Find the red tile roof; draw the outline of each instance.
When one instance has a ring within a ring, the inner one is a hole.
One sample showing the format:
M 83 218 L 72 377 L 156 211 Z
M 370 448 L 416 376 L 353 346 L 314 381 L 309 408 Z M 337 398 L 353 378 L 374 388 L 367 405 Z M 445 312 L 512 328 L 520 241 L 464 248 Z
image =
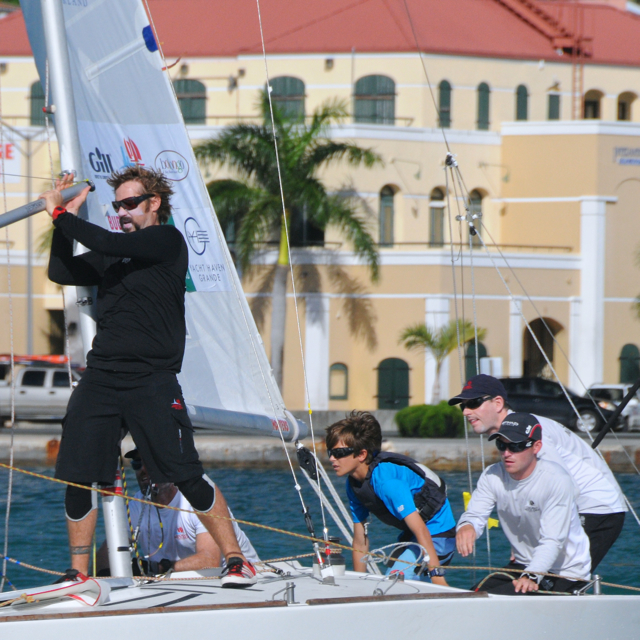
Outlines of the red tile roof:
M 555 52 L 558 47 L 570 47 L 576 33 L 587 38 L 586 48 L 592 62 L 625 65 L 640 65 L 640 17 L 610 6 L 594 4 L 580 4 L 584 25 L 582 29 L 575 29 L 576 3 L 560 0 L 407 0 L 412 21 L 406 14 L 404 0 L 325 0 L 313 3 L 296 0 L 260 0 L 267 52 L 272 53 L 333 53 L 350 52 L 354 46 L 357 52 L 409 52 L 417 50 L 411 28 L 413 24 L 420 47 L 424 52 L 523 59 L 563 59 Z M 255 0 L 148 0 L 165 54 L 169 57 L 215 57 L 262 53 Z M 16 12 L 0 21 L 0 56 L 29 55 L 30 51 L 21 12 Z

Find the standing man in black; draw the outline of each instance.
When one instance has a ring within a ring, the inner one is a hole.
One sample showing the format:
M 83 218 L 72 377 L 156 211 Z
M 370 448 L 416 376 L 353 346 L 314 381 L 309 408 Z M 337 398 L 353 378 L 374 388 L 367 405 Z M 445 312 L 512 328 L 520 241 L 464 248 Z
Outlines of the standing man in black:
M 115 190 L 115 206 L 124 234 L 112 233 L 76 217 L 89 189 L 63 207 L 60 190 L 68 186 L 70 178 L 59 182 L 55 189 L 42 194 L 54 225 L 49 271 L 49 279 L 62 285 L 97 286 L 97 332 L 87 358 L 87 369 L 68 404 L 55 477 L 89 487 L 94 483 L 113 484 L 123 433 L 130 432 L 155 484 L 173 482 L 185 496 L 228 560 L 228 570 L 222 581 L 222 587 L 243 587 L 256 583 L 255 568 L 242 556 L 223 495 L 216 496 L 215 485 L 204 473 L 194 445 L 193 430 L 177 378 L 183 359 L 186 335 L 184 297 L 189 252 L 183 236 L 174 226 L 166 224 L 170 218 L 172 187 L 161 172 L 133 165 L 113 174 L 107 183 Z M 65 502 L 73 570 L 88 573 L 90 547 L 97 520 L 96 493 L 68 485 Z M 87 253 L 73 256 L 74 239 L 89 249 Z

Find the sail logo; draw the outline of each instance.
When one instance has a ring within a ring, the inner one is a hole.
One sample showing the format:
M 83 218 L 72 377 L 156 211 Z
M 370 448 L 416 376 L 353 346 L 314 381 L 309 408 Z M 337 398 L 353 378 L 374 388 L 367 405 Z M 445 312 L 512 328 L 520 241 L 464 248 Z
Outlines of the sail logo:
M 273 431 L 280 431 L 286 433 L 290 431 L 289 423 L 285 420 L 280 419 L 277 421 L 272 419 L 271 422 L 273 427 Z
M 122 158 L 124 167 L 139 165 L 140 166 L 144 166 L 139 148 L 131 138 L 125 138 L 121 147 Z
M 154 163 L 156 170 L 161 171 L 169 180 L 176 181 L 180 181 L 185 179 L 189 172 L 189 165 L 187 160 L 180 154 L 174 151 L 168 150 L 164 150 L 157 155 Z
M 95 173 L 110 176 L 114 170 L 110 155 L 100 151 L 100 150 L 97 146 L 95 150 L 89 153 L 88 157 L 90 165 Z
M 201 229 L 199 224 L 195 218 L 189 217 L 185 222 L 184 226 L 185 232 L 185 236 L 190 247 L 198 255 L 203 255 L 210 241 L 208 233 L 205 229 Z

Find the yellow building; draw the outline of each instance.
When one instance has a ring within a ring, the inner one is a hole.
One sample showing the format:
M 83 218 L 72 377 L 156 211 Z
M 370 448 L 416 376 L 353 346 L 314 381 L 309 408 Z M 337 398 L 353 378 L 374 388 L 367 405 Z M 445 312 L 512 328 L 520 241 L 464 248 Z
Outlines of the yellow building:
M 330 136 L 373 148 L 384 160 L 384 166 L 356 170 L 337 165 L 322 176 L 332 190 L 348 189 L 357 195 L 380 246 L 381 278 L 376 285 L 340 235 L 328 229 L 322 245 L 293 249 L 311 407 L 321 410 L 392 408 L 431 400 L 436 367 L 432 357 L 406 351 L 398 343 L 400 332 L 418 321 L 437 328 L 458 315 L 488 330 L 479 350 L 484 370 L 507 376 L 550 374 L 523 316 L 564 382 L 579 392 L 593 382 L 616 382 L 639 375 L 638 324 L 632 303 L 640 288 L 636 254 L 640 232 L 640 109 L 636 101 L 640 88 L 640 17 L 622 2 L 564 2 L 560 0 L 428 0 L 401 2 L 328 0 L 311 12 L 305 3 L 265 0 L 261 4 L 268 69 L 274 99 L 295 113 L 309 115 L 326 100 L 343 99 L 353 116 L 330 129 Z M 232 14 L 222 2 L 181 0 L 179 14 L 170 0 L 153 0 L 149 4 L 194 145 L 217 134 L 226 124 L 257 119 L 257 94 L 267 83 L 255 3 L 238 0 Z M 42 124 L 43 95 L 18 11 L 0 21 L 0 91 L 5 145 L 14 145 L 5 162 L 6 209 L 15 207 L 45 187 L 50 168 L 47 133 Z M 47 335 L 61 323 L 62 295 L 45 277 L 45 261 L 32 247 L 49 223 L 43 214 L 33 218 L 29 251 L 27 222 L 9 228 L 9 252 L 0 251 L 0 313 L 8 314 L 7 263 L 10 259 L 15 351 L 47 352 Z M 305 391 L 294 305 L 288 305 L 283 392 L 289 409 L 305 408 Z M 259 285 L 276 252 L 264 251 L 245 285 L 269 352 L 269 299 Z M 447 398 L 475 368 L 475 348 L 450 356 L 441 373 L 441 395 Z M 469 249 L 468 223 L 454 219 L 465 207 L 482 216 L 482 240 Z M 449 146 L 465 183 L 454 185 L 444 168 Z M 33 326 L 29 333 L 27 263 L 31 260 Z M 211 169 L 206 180 L 228 177 L 224 169 Z M 9 335 L 0 335 L 0 351 L 9 350 Z M 26 138 L 32 138 L 29 164 Z

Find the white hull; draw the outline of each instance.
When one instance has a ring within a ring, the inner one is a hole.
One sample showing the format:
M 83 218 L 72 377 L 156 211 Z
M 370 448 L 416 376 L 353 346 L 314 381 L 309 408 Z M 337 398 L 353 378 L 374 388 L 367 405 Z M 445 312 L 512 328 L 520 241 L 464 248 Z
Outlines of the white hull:
M 283 578 L 263 573 L 257 585 L 245 590 L 221 589 L 218 580 L 179 580 L 139 585 L 123 580 L 109 580 L 112 589 L 105 604 L 94 607 L 83 605 L 66 598 L 45 604 L 9 606 L 0 610 L 0 635 L 5 640 L 67 640 L 71 637 L 85 637 L 91 640 L 112 640 L 124 633 L 131 637 L 169 638 L 184 637 L 194 640 L 217 638 L 240 638 L 244 640 L 279 640 L 302 637 L 306 640 L 353 640 L 354 635 L 363 634 L 370 640 L 437 638 L 441 640 L 465 639 L 510 640 L 524 632 L 527 637 L 568 639 L 627 640 L 640 637 L 640 596 L 534 596 L 520 597 L 494 596 L 410 581 L 393 584 L 379 577 L 348 572 L 333 585 L 323 584 L 313 578 L 311 570 L 296 563 L 279 563 L 279 567 L 292 574 Z M 295 605 L 278 599 L 287 582 L 295 583 Z M 373 595 L 376 588 L 389 591 L 383 596 Z

